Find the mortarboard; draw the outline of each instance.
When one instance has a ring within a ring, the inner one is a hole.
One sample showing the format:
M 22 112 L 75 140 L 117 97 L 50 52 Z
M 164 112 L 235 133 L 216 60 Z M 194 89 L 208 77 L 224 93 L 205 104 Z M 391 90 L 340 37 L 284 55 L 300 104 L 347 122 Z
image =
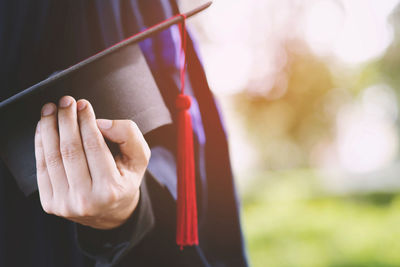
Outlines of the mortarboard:
M 212 3 L 209 2 L 185 14 L 180 14 L 147 29 L 65 70 L 59 72 L 7 99 L 0 103 L 0 120 L 3 126 L 0 132 L 0 155 L 3 160 L 16 180 L 19 187 L 25 194 L 29 195 L 37 190 L 36 172 L 34 150 L 34 134 L 37 122 L 40 118 L 41 107 L 48 102 L 55 102 L 64 95 L 70 95 L 78 99 L 83 98 L 89 100 L 93 106 L 97 117 L 113 119 L 133 119 L 144 134 L 164 125 L 172 123 L 171 116 L 158 89 L 143 55 L 138 45 L 139 42 L 174 24 L 180 23 L 184 26 L 185 19 L 209 7 Z M 183 92 L 184 86 L 184 76 L 185 60 L 183 62 L 181 72 L 181 93 L 177 96 L 176 106 L 178 110 L 178 147 L 177 154 L 178 172 L 177 242 L 179 246 L 198 244 L 197 229 L 197 212 L 195 200 L 193 146 L 191 123 L 189 114 L 190 100 Z M 183 26 L 181 55 L 184 60 L 185 31 Z

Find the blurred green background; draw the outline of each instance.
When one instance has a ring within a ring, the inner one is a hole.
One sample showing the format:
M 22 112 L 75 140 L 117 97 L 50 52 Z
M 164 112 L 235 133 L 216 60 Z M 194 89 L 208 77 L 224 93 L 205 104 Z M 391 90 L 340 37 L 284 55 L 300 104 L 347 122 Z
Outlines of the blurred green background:
M 301 267 L 400 266 L 400 201 L 399 120 L 398 116 L 400 89 L 400 9 L 398 0 L 310 0 L 306 1 L 286 0 L 216 0 L 210 10 L 190 21 L 190 26 L 197 40 L 211 88 L 221 104 L 230 143 L 232 163 L 241 197 L 242 219 L 251 266 Z M 201 1 L 181 1 L 182 10 Z
M 249 193 L 244 195 L 243 204 L 243 214 L 244 230 L 246 237 L 252 266 L 326 266 L 335 267 L 366 266 L 383 267 L 400 266 L 400 196 L 394 193 L 370 192 L 361 194 L 333 195 L 326 192 L 319 187 L 315 173 L 307 168 L 294 170 L 260 174 L 259 181 Z

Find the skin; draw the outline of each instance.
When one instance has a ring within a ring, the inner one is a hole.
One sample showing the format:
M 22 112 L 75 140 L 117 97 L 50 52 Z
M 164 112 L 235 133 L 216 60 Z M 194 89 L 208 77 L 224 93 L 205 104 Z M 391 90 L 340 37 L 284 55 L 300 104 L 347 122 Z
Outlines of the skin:
M 71 96 L 65 96 L 60 99 L 58 107 L 53 103 L 48 103 L 43 106 L 41 118 L 36 129 L 35 138 L 35 150 L 38 184 L 40 199 L 44 211 L 96 229 L 111 229 L 122 225 L 134 211 L 138 203 L 140 192 L 139 188 L 150 157 L 150 150 L 142 134 L 134 122 L 130 120 L 110 120 L 96 119 L 94 111 L 90 103 L 86 100 L 75 101 Z M 105 143 L 105 139 L 118 144 L 120 153 L 114 157 Z

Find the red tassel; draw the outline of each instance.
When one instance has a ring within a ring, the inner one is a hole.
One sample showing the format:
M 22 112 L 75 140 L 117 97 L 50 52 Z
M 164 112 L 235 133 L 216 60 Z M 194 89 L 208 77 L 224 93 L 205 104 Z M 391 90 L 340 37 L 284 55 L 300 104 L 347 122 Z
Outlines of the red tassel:
M 193 144 L 193 136 L 191 118 L 189 111 L 191 104 L 190 97 L 184 94 L 185 81 L 186 49 L 186 34 L 185 25 L 186 15 L 178 14 L 183 18 L 180 29 L 182 35 L 180 56 L 181 64 L 180 75 L 181 87 L 181 91 L 178 95 L 175 103 L 178 110 L 177 121 L 178 125 L 177 138 L 177 176 L 178 180 L 177 191 L 177 225 L 176 240 L 177 244 L 182 250 L 184 246 L 198 245 L 198 236 L 197 213 L 196 197 L 195 176 L 194 151 Z
M 194 245 L 198 244 L 197 214 L 195 180 L 194 155 L 193 142 L 193 136 L 191 118 L 188 111 L 191 104 L 190 97 L 183 94 L 179 94 L 176 100 L 176 106 L 178 110 L 178 124 L 177 163 L 178 189 L 177 212 L 177 229 L 176 242 L 180 247 Z

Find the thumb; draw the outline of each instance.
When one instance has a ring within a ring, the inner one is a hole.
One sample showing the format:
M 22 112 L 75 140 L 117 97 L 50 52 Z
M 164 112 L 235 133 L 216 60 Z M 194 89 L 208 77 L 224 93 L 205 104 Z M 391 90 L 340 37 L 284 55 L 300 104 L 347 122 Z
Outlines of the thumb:
M 127 167 L 133 169 L 141 168 L 142 166 L 147 167 L 148 162 L 150 158 L 150 149 L 141 132 L 137 125 L 131 120 L 115 120 L 97 119 L 96 121 L 99 129 L 104 137 L 105 138 L 114 143 L 118 144 L 122 159 L 122 163 Z

